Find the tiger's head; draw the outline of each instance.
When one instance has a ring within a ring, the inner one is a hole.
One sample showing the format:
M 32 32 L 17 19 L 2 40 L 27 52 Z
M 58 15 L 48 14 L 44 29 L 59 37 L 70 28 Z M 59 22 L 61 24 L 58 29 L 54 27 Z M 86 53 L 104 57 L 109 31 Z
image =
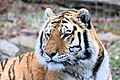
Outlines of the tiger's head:
M 47 67 L 50 69 L 60 71 L 58 70 L 63 70 L 65 69 L 67 65 L 74 65 L 76 64 L 78 60 L 83 60 L 88 59 L 93 57 L 91 56 L 94 55 L 97 56 L 93 58 L 94 59 L 98 58 L 97 57 L 98 51 L 99 51 L 98 40 L 96 37 L 95 32 L 90 20 L 90 14 L 88 10 L 83 8 L 79 10 L 70 10 L 66 11 L 56 14 L 49 8 L 48 7 L 45 11 L 44 16 L 45 22 L 43 26 L 41 27 L 44 28 L 40 30 L 39 35 L 36 46 L 36 51 L 38 54 L 39 60 L 41 64 Z M 93 53 L 96 52 L 95 54 Z

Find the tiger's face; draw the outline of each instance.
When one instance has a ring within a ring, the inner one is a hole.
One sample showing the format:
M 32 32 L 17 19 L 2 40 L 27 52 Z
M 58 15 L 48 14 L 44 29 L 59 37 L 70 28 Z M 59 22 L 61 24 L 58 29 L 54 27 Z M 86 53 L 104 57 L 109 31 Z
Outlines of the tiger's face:
M 90 15 L 86 9 L 82 9 L 79 11 L 74 10 L 70 11 L 68 11 L 61 13 L 57 14 L 53 14 L 52 10 L 48 8 L 45 12 L 46 22 L 43 27 L 43 28 L 40 32 L 39 39 L 38 37 L 38 42 L 36 46 L 36 50 L 39 55 L 41 64 L 45 65 L 46 66 L 50 69 L 55 70 L 59 70 L 66 69 L 64 68 L 68 65 L 73 65 L 75 64 L 77 59 L 85 59 L 86 57 L 85 53 L 84 55 L 86 45 L 84 41 L 85 41 L 83 34 L 85 34 L 86 29 L 88 32 L 88 28 L 86 27 L 86 23 L 88 22 L 90 17 L 88 16 Z M 83 13 L 80 12 L 82 11 Z M 89 57 L 88 55 L 87 57 Z M 89 56 L 89 53 L 88 54 Z

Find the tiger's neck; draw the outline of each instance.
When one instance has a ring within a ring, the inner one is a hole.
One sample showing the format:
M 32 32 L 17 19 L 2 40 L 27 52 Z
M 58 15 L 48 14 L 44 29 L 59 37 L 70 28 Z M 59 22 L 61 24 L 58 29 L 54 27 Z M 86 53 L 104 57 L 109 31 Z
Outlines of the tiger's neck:
M 93 75 L 92 77 L 93 74 L 91 69 L 87 69 L 85 70 L 80 67 L 79 66 L 79 65 L 70 66 L 69 64 L 69 68 L 66 68 L 66 69 L 62 71 L 56 72 L 55 73 L 58 77 L 60 80 L 88 80 L 93 79 Z M 70 68 L 71 67 L 73 68 Z

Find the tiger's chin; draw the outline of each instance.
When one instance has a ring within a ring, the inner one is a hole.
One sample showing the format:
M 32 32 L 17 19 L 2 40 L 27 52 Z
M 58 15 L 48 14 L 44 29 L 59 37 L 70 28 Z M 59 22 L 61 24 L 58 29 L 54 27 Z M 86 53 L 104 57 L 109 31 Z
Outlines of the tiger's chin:
M 55 71 L 59 71 L 58 72 L 65 69 L 65 66 L 64 65 L 60 63 L 51 62 L 47 64 L 48 69 Z
M 58 72 L 65 69 L 65 67 L 60 61 L 59 63 L 53 62 L 46 62 L 45 58 L 40 55 L 39 56 L 39 60 L 40 64 L 44 66 L 53 71 L 58 71 Z

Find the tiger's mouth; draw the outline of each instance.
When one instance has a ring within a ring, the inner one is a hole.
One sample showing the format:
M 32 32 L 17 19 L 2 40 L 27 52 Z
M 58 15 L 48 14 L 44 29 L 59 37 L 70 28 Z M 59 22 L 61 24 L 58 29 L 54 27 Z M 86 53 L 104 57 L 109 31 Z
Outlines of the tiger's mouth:
M 46 63 L 45 66 L 49 68 L 48 69 L 55 71 L 57 71 L 64 70 L 67 65 L 69 61 L 68 61 L 67 57 L 60 58 L 60 56 L 57 56 L 57 55 L 53 57 L 52 58 L 46 55 L 47 56 L 43 56 L 44 59 Z
M 50 63 L 61 63 L 56 61 L 55 61 L 51 59 L 51 60 L 45 62 Z
M 58 54 L 57 54 L 53 57 L 49 57 L 51 56 L 45 55 L 43 56 L 47 64 L 47 65 L 52 64 L 63 64 L 65 67 L 67 65 L 68 57 L 69 59 L 68 55 L 64 55 L 58 56 Z
M 64 61 L 59 62 L 53 60 L 47 61 L 45 61 L 49 64 L 50 63 L 59 64 L 63 64 L 65 66 L 68 64 L 66 63 L 68 62 Z
M 52 62 L 59 63 L 53 60 L 49 60 L 51 61 L 45 61 L 48 63 Z

